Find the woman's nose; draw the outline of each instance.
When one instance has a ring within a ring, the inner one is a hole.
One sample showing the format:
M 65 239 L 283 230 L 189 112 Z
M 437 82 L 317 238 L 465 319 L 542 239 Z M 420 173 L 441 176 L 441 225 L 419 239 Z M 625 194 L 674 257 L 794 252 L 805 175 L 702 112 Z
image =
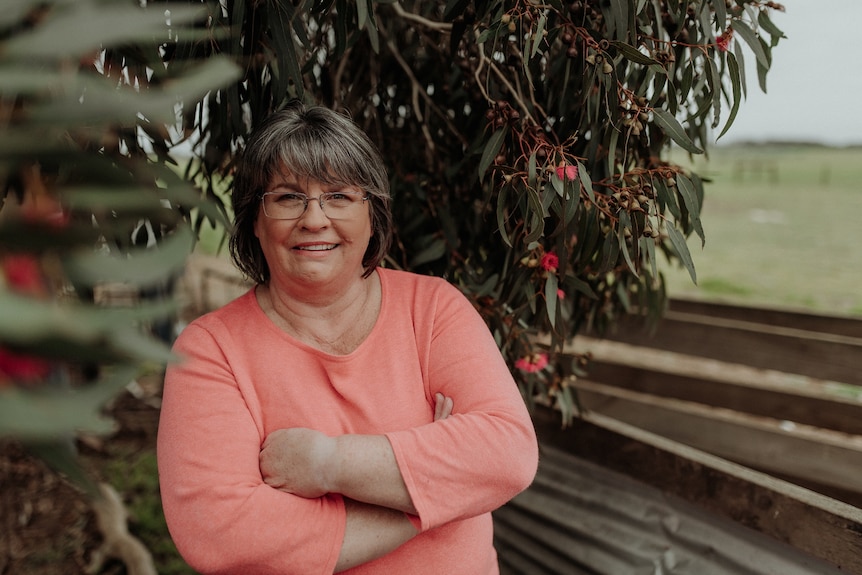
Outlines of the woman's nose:
M 308 227 L 315 228 L 324 227 L 330 222 L 321 205 L 320 195 L 313 197 L 309 197 L 306 209 L 301 218 L 301 222 L 304 227 Z

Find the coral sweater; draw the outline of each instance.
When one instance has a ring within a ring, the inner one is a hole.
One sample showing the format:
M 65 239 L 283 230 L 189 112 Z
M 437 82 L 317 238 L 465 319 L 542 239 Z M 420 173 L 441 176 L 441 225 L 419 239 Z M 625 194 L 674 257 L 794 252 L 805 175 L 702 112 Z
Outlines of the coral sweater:
M 332 573 L 343 541 L 346 513 L 340 494 L 307 499 L 273 489 L 262 481 L 258 460 L 261 445 L 268 434 L 280 428 L 309 427 L 330 434 L 386 434 L 393 448 L 398 465 L 419 516 L 412 518 L 422 533 L 387 555 L 346 572 L 351 574 L 490 575 L 498 573 L 490 512 L 527 487 L 536 473 L 538 453 L 534 428 L 515 383 L 485 323 L 466 298 L 453 286 L 441 279 L 380 268 L 382 307 L 373 331 L 357 349 L 345 356 L 328 355 L 289 336 L 271 322 L 258 305 L 253 290 L 224 307 L 194 321 L 180 334 L 174 349 L 185 360 L 168 367 L 157 444 L 163 507 L 173 540 L 190 565 L 204 573 L 304 575 Z M 455 410 L 448 419 L 433 422 L 435 392 L 454 398 Z

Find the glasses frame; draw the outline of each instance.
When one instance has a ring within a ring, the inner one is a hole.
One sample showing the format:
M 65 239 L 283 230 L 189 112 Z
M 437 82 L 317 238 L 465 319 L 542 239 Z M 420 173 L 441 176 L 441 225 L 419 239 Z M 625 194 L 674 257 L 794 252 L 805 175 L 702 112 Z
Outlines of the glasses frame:
M 303 210 L 298 216 L 290 218 L 272 216 L 266 212 L 266 197 L 273 195 L 282 195 L 286 192 L 279 192 L 274 191 L 270 192 L 264 192 L 260 197 L 261 204 L 265 217 L 276 220 L 297 220 L 302 218 L 307 211 L 309 202 L 313 200 L 317 201 L 323 213 L 328 219 L 339 220 L 349 219 L 351 218 L 333 217 L 326 212 L 325 206 L 327 199 L 335 195 L 361 196 L 362 192 L 350 191 L 339 191 L 323 192 L 316 197 L 312 197 L 300 192 L 290 192 L 303 198 Z M 370 194 L 366 194 L 358 199 L 362 202 L 367 202 L 370 198 Z

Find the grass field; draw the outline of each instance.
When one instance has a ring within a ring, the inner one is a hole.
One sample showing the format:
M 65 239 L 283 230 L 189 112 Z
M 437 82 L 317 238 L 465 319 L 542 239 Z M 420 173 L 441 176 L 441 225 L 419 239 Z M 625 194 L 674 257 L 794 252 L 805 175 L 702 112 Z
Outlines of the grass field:
M 708 159 L 698 158 L 691 162 L 683 152 L 673 158 L 709 179 L 702 215 L 706 238 L 703 250 L 697 237 L 689 238 L 689 244 L 697 271 L 698 285 L 694 285 L 685 269 L 664 267 L 671 295 L 734 303 L 795 308 L 846 315 L 862 315 L 862 223 L 862 147 L 846 148 L 774 144 L 712 148 Z

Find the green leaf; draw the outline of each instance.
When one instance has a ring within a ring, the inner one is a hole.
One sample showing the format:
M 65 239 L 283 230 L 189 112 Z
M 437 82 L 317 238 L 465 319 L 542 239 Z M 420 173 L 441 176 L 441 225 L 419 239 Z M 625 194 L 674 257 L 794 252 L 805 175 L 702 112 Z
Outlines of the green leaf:
M 497 230 L 500 234 L 504 242 L 509 248 L 513 247 L 512 241 L 509 237 L 506 227 L 506 202 L 507 196 L 511 188 L 509 185 L 504 185 L 501 189 L 497 197 L 496 215 L 497 223 Z
M 655 65 L 664 68 L 659 61 L 641 52 L 633 46 L 625 42 L 617 41 L 611 41 L 610 45 L 617 49 L 623 57 L 632 62 L 644 65 Z
M 711 2 L 710 4 L 715 12 L 715 30 L 721 32 L 726 28 L 727 22 L 727 18 L 726 3 L 718 1 L 720 2 Z
M 482 182 L 485 174 L 499 152 L 503 143 L 505 135 L 505 128 L 500 128 L 491 136 L 486 144 L 478 166 L 478 173 L 479 181 Z
M 653 278 L 658 276 L 655 249 L 655 240 L 650 237 L 641 237 L 639 241 L 641 246 L 641 252 L 644 258 L 650 265 Z
M 732 89 L 732 107 L 728 119 L 716 140 L 720 139 L 728 130 L 734 122 L 739 109 L 742 98 L 741 87 L 741 77 L 740 68 L 735 57 L 732 53 L 728 52 L 726 56 L 728 65 L 728 73 L 730 78 Z
M 595 202 L 595 196 L 591 179 L 589 174 L 585 166 L 580 161 L 576 161 L 578 168 L 578 180 L 592 202 Z
M 660 108 L 653 108 L 653 117 L 656 123 L 674 142 L 687 151 L 697 154 L 703 153 L 703 150 L 697 147 L 691 140 L 675 117 L 666 111 Z
M 365 28 L 368 23 L 369 19 L 369 12 L 368 7 L 367 0 L 356 0 L 357 13 L 358 27 L 360 30 Z
M 739 81 L 741 86 L 743 97 L 747 97 L 747 83 L 745 71 L 745 60 L 743 51 L 740 43 L 736 42 L 734 45 L 734 53 L 736 57 L 736 61 L 739 67 Z
M 682 174 L 678 174 L 676 179 L 677 183 L 677 187 L 688 211 L 692 225 L 696 232 L 701 238 L 703 243 L 705 243 L 704 231 L 700 219 L 700 202 L 693 183 L 689 178 Z
M 533 44 L 532 49 L 530 52 L 530 59 L 534 58 L 539 51 L 544 41 L 544 32 L 547 21 L 547 11 L 543 11 L 540 16 L 536 31 L 533 34 Z
M 597 296 L 592 288 L 588 283 L 573 275 L 569 275 L 566 279 L 566 283 L 572 285 L 575 290 L 583 294 L 591 299 L 598 299 Z
M 12 387 L 0 388 L 0 437 L 13 437 L 27 441 L 55 439 L 59 437 L 73 437 L 76 432 L 83 431 L 102 433 L 111 432 L 112 424 L 100 413 L 104 404 L 118 393 L 135 377 L 136 369 L 127 367 L 109 372 L 103 380 L 75 388 L 58 388 L 46 385 L 35 389 Z
M 67 2 L 64 10 L 55 9 L 36 27 L 29 32 L 17 35 L 6 43 L 5 55 L 12 58 L 46 58 L 67 60 L 120 44 L 127 44 L 138 41 L 151 42 L 157 39 L 166 42 L 171 38 L 171 29 L 204 18 L 207 14 L 207 8 L 198 6 L 170 5 L 169 23 L 163 5 L 142 9 L 131 4 L 99 3 L 81 0 L 75 3 Z
M 697 284 L 696 272 L 692 258 L 685 239 L 681 232 L 671 225 L 666 228 L 669 239 L 682 263 L 689 273 L 693 283 Z
M 536 241 L 541 238 L 544 232 L 544 219 L 541 198 L 536 190 L 528 187 L 526 191 L 528 202 L 527 216 L 531 222 L 530 227 L 530 231 L 524 239 L 525 244 L 529 244 Z
M 786 36 L 773 22 L 769 17 L 768 11 L 764 10 L 760 10 L 758 13 L 758 22 L 759 26 L 773 37 L 773 43 L 779 38 L 786 38 Z
M 619 40 L 625 40 L 628 32 L 628 25 L 629 19 L 628 15 L 629 11 L 629 0 L 610 0 L 610 8 L 611 12 L 615 38 Z
M 76 284 L 93 286 L 102 283 L 111 282 L 126 283 L 138 286 L 147 286 L 172 278 L 180 274 L 193 247 L 193 237 L 190 229 L 184 227 L 157 246 L 132 250 L 120 257 L 115 257 L 92 251 L 71 255 L 64 263 L 64 267 L 70 279 Z
M 428 246 L 411 259 L 410 263 L 411 267 L 416 267 L 429 262 L 437 260 L 444 256 L 447 250 L 447 244 L 443 238 L 437 238 Z
M 551 326 L 553 329 L 555 326 L 556 313 L 558 301 L 558 296 L 557 292 L 558 288 L 558 280 L 555 274 L 549 272 L 545 281 L 544 292 L 546 303 L 547 316 Z
M 639 277 L 638 271 L 629 253 L 625 235 L 625 230 L 627 229 L 635 236 L 630 216 L 627 211 L 621 210 L 619 217 L 619 225 L 617 231 L 620 248 L 629 269 L 635 277 Z M 633 249 L 636 249 L 636 241 L 633 239 Z
M 760 40 L 754 30 L 741 20 L 736 20 L 731 28 L 748 44 L 755 56 L 759 65 L 767 71 L 770 67 L 770 59 L 763 47 Z

